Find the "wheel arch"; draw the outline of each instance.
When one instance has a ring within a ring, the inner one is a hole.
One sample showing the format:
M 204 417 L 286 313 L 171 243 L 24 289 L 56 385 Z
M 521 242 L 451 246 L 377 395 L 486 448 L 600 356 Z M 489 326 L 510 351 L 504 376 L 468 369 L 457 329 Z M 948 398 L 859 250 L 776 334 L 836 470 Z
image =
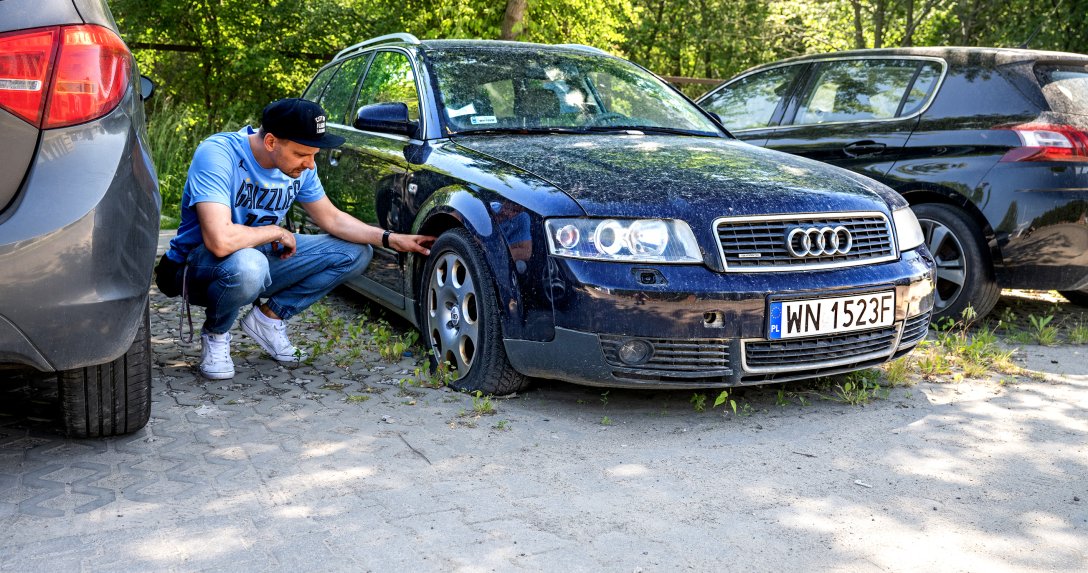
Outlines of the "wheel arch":
M 929 187 L 908 189 L 899 191 L 912 207 L 923 204 L 932 203 L 943 204 L 958 208 L 966 214 L 977 226 L 981 232 L 983 239 L 989 248 L 991 271 L 1001 263 L 1002 253 L 994 230 L 987 218 L 977 206 L 961 193 L 941 187 Z
M 465 228 L 477 242 L 484 256 L 484 262 L 488 265 L 493 277 L 493 286 L 500 301 L 516 301 L 514 305 L 503 305 L 502 319 L 505 332 L 510 332 L 511 322 L 517 322 L 518 317 L 511 314 L 510 308 L 523 309 L 521 290 L 514 281 L 501 281 L 497 278 L 510 276 L 512 265 L 509 247 L 496 226 L 486 202 L 476 190 L 462 184 L 441 189 L 431 195 L 421 208 L 413 225 L 413 233 L 437 236 L 453 228 Z M 414 297 L 419 295 L 427 260 L 419 255 L 409 258 L 409 268 L 405 276 L 412 282 L 407 286 Z M 422 301 L 417 300 L 412 315 L 415 326 L 422 327 Z

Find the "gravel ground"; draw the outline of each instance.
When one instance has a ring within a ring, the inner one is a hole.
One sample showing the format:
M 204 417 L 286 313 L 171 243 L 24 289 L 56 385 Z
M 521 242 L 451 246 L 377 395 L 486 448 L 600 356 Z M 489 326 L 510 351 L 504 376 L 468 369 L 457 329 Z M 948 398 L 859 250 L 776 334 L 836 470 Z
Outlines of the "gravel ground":
M 1025 373 L 954 382 L 913 378 L 881 399 L 854 406 L 835 400 L 831 386 L 795 383 L 737 391 L 738 411 L 711 407 L 715 394 L 708 392 L 704 411 L 696 412 L 692 391 L 612 391 L 544 381 L 516 397 L 491 399 L 414 385 L 419 352 L 388 362 L 377 348 L 409 331 L 351 293 L 339 291 L 291 326 L 293 335 L 321 353 L 311 364 L 292 369 L 276 365 L 236 328 L 236 379 L 209 382 L 198 375 L 199 346 L 178 343 L 176 303 L 153 293 L 154 402 L 149 426 L 131 436 L 102 440 L 69 440 L 57 433 L 55 403 L 31 390 L 47 381 L 30 373 L 7 373 L 0 405 L 0 570 L 5 571 L 528 571 L 1088 571 L 1088 348 L 1066 343 L 1051 347 L 1009 343 Z M 1054 312 L 1064 338 L 1088 317 L 1046 293 L 1006 292 L 997 311 L 1017 321 Z

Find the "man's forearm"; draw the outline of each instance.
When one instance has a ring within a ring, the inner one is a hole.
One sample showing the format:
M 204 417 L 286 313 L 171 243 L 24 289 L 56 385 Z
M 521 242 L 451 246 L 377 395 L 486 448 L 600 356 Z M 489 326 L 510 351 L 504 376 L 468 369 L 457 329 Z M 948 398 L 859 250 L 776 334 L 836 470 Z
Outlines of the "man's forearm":
M 214 255 L 218 257 L 225 257 L 244 248 L 251 248 L 277 241 L 283 241 L 288 231 L 276 225 L 269 225 L 254 227 L 231 223 L 218 229 L 214 233 L 204 228 L 202 234 L 206 248 Z
M 379 227 L 367 224 L 344 212 L 338 212 L 328 228 L 322 229 L 336 237 L 346 241 L 363 244 L 380 245 L 384 229 Z

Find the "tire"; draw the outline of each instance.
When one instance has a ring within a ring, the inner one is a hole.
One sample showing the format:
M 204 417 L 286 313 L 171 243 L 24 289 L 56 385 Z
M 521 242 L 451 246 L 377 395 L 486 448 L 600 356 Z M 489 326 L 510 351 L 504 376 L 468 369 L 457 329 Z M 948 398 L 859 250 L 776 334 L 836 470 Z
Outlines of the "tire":
M 912 206 L 922 228 L 926 244 L 934 258 L 936 271 L 934 322 L 948 318 L 956 321 L 963 320 L 962 312 L 971 305 L 980 319 L 992 310 L 1000 295 L 1000 288 L 995 279 L 991 258 L 981 231 L 968 214 L 958 208 L 943 204 L 929 203 Z
M 149 307 L 146 301 L 143 318 L 132 344 L 125 354 L 110 363 L 59 372 L 57 377 L 60 401 L 65 430 L 70 437 L 85 438 L 112 436 L 134 432 L 145 426 L 150 417 L 151 393 L 151 354 L 149 328 Z
M 528 387 L 530 379 L 514 370 L 506 356 L 502 338 L 502 324 L 493 276 L 480 249 L 467 231 L 461 228 L 455 228 L 441 235 L 432 247 L 421 282 L 421 330 L 428 349 L 432 369 L 436 369 L 440 361 L 448 361 L 455 369 L 450 386 L 463 391 L 502 395 L 520 391 Z
M 1088 290 L 1082 290 L 1070 291 L 1064 290 L 1058 292 L 1070 302 L 1075 305 L 1082 307 L 1088 307 Z

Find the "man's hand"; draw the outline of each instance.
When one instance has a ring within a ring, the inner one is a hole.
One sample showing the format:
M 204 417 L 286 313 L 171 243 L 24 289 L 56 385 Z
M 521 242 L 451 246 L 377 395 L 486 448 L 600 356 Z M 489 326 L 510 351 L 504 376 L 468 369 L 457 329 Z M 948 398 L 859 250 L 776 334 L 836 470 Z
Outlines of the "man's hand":
M 420 235 L 413 235 L 393 233 L 389 237 L 389 243 L 391 247 L 400 252 L 413 252 L 428 256 L 430 252 L 429 248 L 435 241 L 437 237 Z
M 271 242 L 273 249 L 273 253 L 277 254 L 282 259 L 286 259 L 294 255 L 296 251 L 296 238 L 291 232 L 281 228 L 281 235 L 278 239 Z

